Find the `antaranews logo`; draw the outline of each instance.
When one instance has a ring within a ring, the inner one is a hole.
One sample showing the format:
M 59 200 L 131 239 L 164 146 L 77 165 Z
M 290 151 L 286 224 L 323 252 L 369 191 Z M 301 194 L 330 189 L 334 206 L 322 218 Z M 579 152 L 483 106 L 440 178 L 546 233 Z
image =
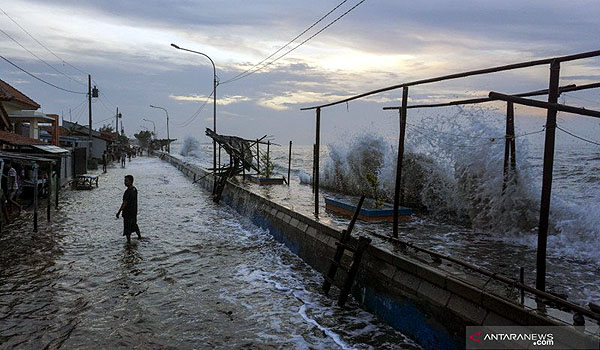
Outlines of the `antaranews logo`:
M 470 339 L 477 343 L 482 344 L 481 337 L 481 331 L 477 331 L 479 332 L 476 332 L 470 336 Z
M 493 349 L 573 349 L 598 350 L 600 347 L 600 337 L 586 334 L 579 332 L 568 326 L 466 326 L 465 341 L 466 349 L 480 350 Z

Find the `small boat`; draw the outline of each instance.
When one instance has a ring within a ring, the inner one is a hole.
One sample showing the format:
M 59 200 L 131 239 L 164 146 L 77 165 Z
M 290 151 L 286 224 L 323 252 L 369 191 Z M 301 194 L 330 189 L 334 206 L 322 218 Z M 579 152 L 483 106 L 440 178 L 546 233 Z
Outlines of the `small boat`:
M 283 177 L 279 178 L 279 177 L 275 178 L 271 177 L 262 177 L 254 175 L 245 175 L 245 178 L 249 180 L 262 186 L 265 185 L 279 185 L 283 184 L 285 180 L 284 179 Z
M 369 222 L 376 221 L 393 221 L 393 216 L 394 212 L 392 203 L 384 203 L 383 206 L 376 208 L 373 207 L 374 199 L 367 199 L 361 208 L 358 219 Z M 326 210 L 328 210 L 348 217 L 352 217 L 359 199 L 336 199 L 325 196 Z M 411 221 L 412 211 L 410 208 L 400 206 L 398 209 L 398 215 L 399 221 Z

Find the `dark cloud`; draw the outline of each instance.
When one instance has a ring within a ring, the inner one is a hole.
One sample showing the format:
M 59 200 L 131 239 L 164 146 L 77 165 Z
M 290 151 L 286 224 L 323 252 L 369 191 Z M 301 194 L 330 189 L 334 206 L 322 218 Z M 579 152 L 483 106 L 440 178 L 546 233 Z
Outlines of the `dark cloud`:
M 298 109 L 304 106 L 407 81 L 443 74 L 544 57 L 597 49 L 597 20 L 600 10 L 600 2 L 583 0 L 578 2 L 548 1 L 427 1 L 367 0 L 353 12 L 286 58 L 242 80 L 219 86 L 217 96 L 245 96 L 251 100 L 218 107 L 223 116 L 218 125 L 229 133 L 252 137 L 264 132 L 310 144 L 313 115 Z M 250 1 L 246 0 L 160 1 L 128 1 L 34 0 L 38 5 L 68 7 L 71 17 L 92 16 L 112 19 L 116 24 L 173 36 L 173 40 L 185 40 L 216 53 L 217 75 L 224 81 L 265 57 L 304 29 L 340 1 Z M 129 48 L 108 40 L 101 33 L 93 38 L 49 29 L 42 24 L 28 29 L 62 56 L 92 74 L 104 96 L 94 104 L 94 120 L 109 119 L 117 104 L 124 115 L 126 131 L 130 136 L 144 123 L 141 118 L 150 118 L 162 123 L 163 114 L 149 108 L 149 103 L 169 108 L 172 122 L 171 133 L 180 138 L 189 134 L 202 137 L 204 128 L 211 125 L 212 109 L 207 106 L 189 127 L 180 126 L 200 108 L 201 102 L 176 101 L 168 96 L 209 95 L 212 87 L 212 68 L 205 59 L 187 54 L 175 55 L 166 41 L 163 48 L 146 48 L 133 42 Z M 411 89 L 411 97 L 417 100 L 440 100 L 484 95 L 491 90 L 506 92 L 522 92 L 545 88 L 547 84 L 547 68 L 465 79 Z M 68 95 L 43 85 L 5 65 L 0 65 L 0 76 L 42 104 L 44 111 L 63 113 L 80 105 L 84 98 Z M 399 92 L 393 91 L 370 100 L 353 102 L 347 112 L 345 105 L 327 110 L 326 127 L 364 122 L 362 115 L 384 116 L 381 106 L 398 100 Z M 319 65 L 338 49 L 354 49 L 348 55 L 340 58 L 340 65 L 363 53 L 374 56 L 405 55 L 413 57 L 394 69 L 365 62 L 359 72 L 336 67 L 325 69 Z M 588 60 L 563 76 L 563 80 L 598 80 L 597 60 Z M 12 48 L 10 54 L 29 70 L 43 74 L 48 69 Z M 47 76 L 56 84 L 76 88 L 59 76 Z M 334 18 L 358 1 L 350 1 L 322 24 Z M 81 79 L 87 79 L 80 72 L 68 71 Z M 82 122 L 85 118 L 80 108 L 76 112 Z M 15 17 L 27 17 L 15 9 Z M 2 42 L 2 50 L 10 44 Z

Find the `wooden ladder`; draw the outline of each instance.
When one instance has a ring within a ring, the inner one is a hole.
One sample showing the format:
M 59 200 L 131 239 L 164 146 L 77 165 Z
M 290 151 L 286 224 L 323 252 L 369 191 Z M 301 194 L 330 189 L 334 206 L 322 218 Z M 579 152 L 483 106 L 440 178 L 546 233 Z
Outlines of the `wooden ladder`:
M 365 196 L 363 195 L 360 199 L 352 218 L 347 229 L 343 230 L 340 240 L 335 243 L 337 247 L 336 252 L 333 259 L 330 259 L 331 263 L 328 272 L 325 276 L 323 287 L 325 294 L 329 293 L 331 285 L 335 283 L 335 278 L 338 268 L 344 270 L 347 274 L 346 278 L 341 289 L 338 301 L 338 306 L 343 306 L 346 302 L 355 278 L 357 274 L 362 256 L 364 252 L 371 242 L 370 238 L 360 236 L 356 247 L 350 246 L 349 241 L 354 225 L 359 215 Z M 353 260 L 349 268 L 341 263 L 345 249 L 353 253 Z

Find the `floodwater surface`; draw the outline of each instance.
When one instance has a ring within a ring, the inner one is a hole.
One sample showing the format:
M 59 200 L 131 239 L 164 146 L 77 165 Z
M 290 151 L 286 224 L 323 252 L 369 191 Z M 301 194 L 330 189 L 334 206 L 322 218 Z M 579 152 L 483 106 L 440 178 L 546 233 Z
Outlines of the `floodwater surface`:
M 91 191 L 65 191 L 61 206 L 50 225 L 41 225 L 40 233 L 18 232 L 31 228 L 25 223 L 14 225 L 0 237 L 0 349 L 359 349 L 418 349 L 419 345 L 359 308 L 354 301 L 343 309 L 335 306 L 335 300 L 320 293 L 322 277 L 263 230 L 253 225 L 226 206 L 215 205 L 206 193 L 170 165 L 155 158 L 142 157 L 127 163 L 127 169 L 114 167 L 100 177 L 100 187 Z M 122 235 L 122 221 L 114 218 L 124 190 L 123 179 L 124 174 L 133 174 L 138 191 L 138 219 L 143 239 L 132 238 L 132 245 L 127 245 Z

